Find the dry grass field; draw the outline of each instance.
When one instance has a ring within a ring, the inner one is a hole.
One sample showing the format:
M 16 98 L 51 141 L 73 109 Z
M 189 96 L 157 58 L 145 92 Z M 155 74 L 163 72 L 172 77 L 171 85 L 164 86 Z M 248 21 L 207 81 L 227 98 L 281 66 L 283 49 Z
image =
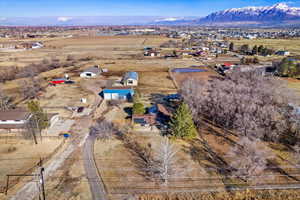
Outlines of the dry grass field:
M 300 48 L 299 50 L 300 43 L 300 39 L 298 38 L 294 38 L 296 39 L 258 39 L 248 40 L 244 39 L 238 40 L 233 40 L 231 41 L 235 43 L 235 45 L 240 46 L 244 44 L 248 44 L 253 47 L 255 45 L 263 45 L 269 48 L 271 48 L 277 51 L 280 50 L 287 50 L 291 52 L 292 54 L 296 55 L 300 55 Z
M 213 70 L 209 68 L 205 67 L 206 68 L 200 68 L 208 71 L 204 72 L 189 72 L 185 73 L 179 72 L 181 73 L 176 72 L 172 72 L 172 76 L 173 76 L 178 86 L 180 87 L 184 81 L 192 79 L 197 80 L 206 81 L 212 78 L 220 76 L 218 73 Z
M 40 158 L 45 158 L 49 156 L 62 142 L 62 138 L 48 138 L 44 139 L 36 145 L 34 143 L 32 140 L 25 140 L 18 138 L 13 138 L 10 137 L 6 138 L 0 138 L 0 158 L 1 162 L 0 169 L 0 184 L 1 192 L 4 186 L 5 188 L 6 180 L 6 174 L 20 174 L 24 173 L 29 169 L 35 166 L 38 162 Z

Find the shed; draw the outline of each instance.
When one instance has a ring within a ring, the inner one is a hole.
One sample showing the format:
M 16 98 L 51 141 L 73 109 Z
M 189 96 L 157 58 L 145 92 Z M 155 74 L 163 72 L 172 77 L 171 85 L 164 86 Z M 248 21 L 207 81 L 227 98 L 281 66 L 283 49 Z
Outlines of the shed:
M 132 88 L 124 87 L 116 87 L 112 88 L 105 88 L 103 91 L 103 98 L 106 100 L 131 100 L 134 94 L 134 90 Z
M 91 67 L 87 69 L 79 75 L 81 76 L 79 77 L 86 78 L 92 78 L 101 74 L 102 71 L 99 66 L 94 66 L 92 67 Z
M 126 86 L 137 86 L 138 84 L 138 73 L 136 72 L 128 72 L 123 76 L 122 83 Z

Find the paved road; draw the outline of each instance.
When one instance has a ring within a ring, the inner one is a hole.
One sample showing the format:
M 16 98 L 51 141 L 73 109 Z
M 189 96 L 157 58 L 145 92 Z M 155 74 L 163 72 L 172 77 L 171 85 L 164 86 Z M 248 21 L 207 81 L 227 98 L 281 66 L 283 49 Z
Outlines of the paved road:
M 104 200 L 108 199 L 104 184 L 99 174 L 98 173 L 97 167 L 94 158 L 94 148 L 95 136 L 88 136 L 88 137 L 84 146 L 83 151 L 83 155 L 84 165 L 86 173 L 87 178 L 89 181 L 90 189 L 92 194 L 93 200 Z

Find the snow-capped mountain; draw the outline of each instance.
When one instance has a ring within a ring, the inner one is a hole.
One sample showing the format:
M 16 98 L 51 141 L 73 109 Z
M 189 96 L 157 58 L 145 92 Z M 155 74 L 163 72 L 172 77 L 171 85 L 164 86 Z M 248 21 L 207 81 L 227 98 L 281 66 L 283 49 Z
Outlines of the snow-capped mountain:
M 278 22 L 294 20 L 300 20 L 300 8 L 294 7 L 290 7 L 285 3 L 279 3 L 272 6 L 260 7 L 255 7 L 235 8 L 229 9 L 213 13 L 203 18 L 196 21 L 198 23 L 204 23 L 235 22 L 255 22 L 259 23 L 272 22 Z
M 168 18 L 156 20 L 153 24 L 164 25 L 209 25 L 232 26 L 230 25 L 239 26 L 253 26 L 260 25 L 275 26 L 296 25 L 300 25 L 300 8 L 294 7 L 290 7 L 285 3 L 279 3 L 271 6 L 255 7 L 233 8 L 221 11 L 215 12 L 205 17 L 201 18 Z

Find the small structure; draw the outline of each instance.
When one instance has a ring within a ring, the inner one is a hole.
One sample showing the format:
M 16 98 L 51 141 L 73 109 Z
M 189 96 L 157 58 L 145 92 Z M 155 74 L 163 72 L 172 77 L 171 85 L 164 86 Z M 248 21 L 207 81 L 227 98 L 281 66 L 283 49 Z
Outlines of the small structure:
M 39 42 L 34 42 L 36 43 L 33 43 L 31 48 L 34 49 L 42 48 L 44 45 L 43 44 Z
M 92 78 L 97 76 L 101 74 L 102 71 L 98 65 L 91 67 L 87 69 L 79 75 L 81 76 L 79 77 L 86 78 Z
M 124 86 L 137 86 L 138 84 L 138 73 L 136 72 L 127 72 L 123 77 L 121 82 L 122 82 Z
M 281 56 L 289 56 L 290 54 L 290 52 L 288 51 L 278 51 L 274 54 Z
M 153 49 L 149 50 L 148 50 L 144 52 L 144 56 L 159 57 L 160 56 L 160 52 L 159 52 L 155 50 L 151 50 Z
M 65 83 L 65 82 L 69 80 L 66 78 L 56 78 L 58 79 L 54 79 L 48 82 L 52 85 L 56 85 Z
M 134 94 L 134 90 L 132 88 L 126 87 L 115 87 L 111 88 L 105 88 L 103 91 L 103 98 L 106 100 L 125 100 L 130 101 L 132 98 Z

